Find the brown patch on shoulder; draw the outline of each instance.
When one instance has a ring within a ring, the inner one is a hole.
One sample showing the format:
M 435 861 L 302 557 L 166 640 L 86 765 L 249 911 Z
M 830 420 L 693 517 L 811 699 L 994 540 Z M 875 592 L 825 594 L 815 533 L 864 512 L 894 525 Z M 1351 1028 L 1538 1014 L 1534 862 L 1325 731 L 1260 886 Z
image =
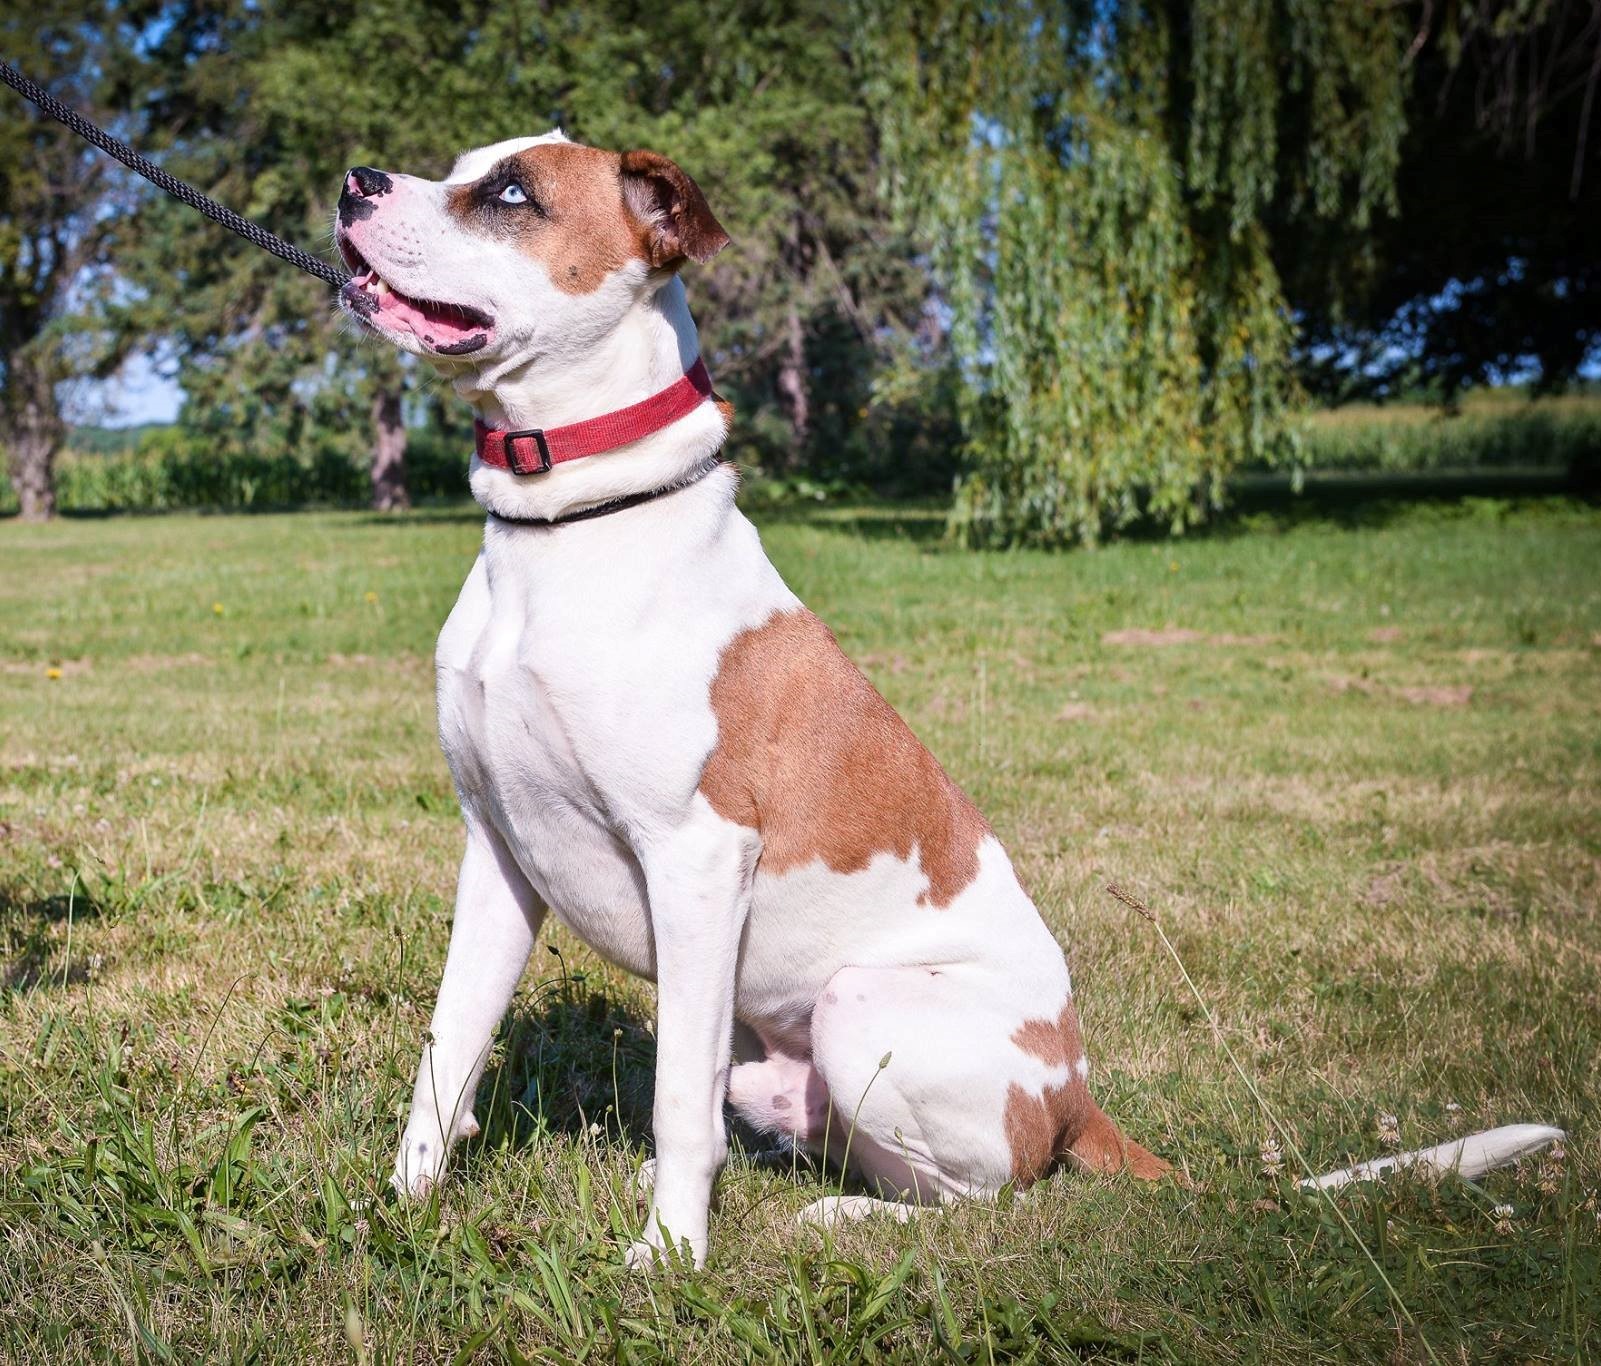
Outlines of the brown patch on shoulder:
M 979 845 L 991 830 L 976 807 L 841 650 L 829 629 L 810 611 L 797 609 L 772 615 L 763 625 L 741 632 L 724 648 L 709 698 L 718 723 L 718 740 L 703 770 L 699 788 L 719 815 L 760 832 L 762 870 L 777 874 L 819 859 L 836 873 L 860 872 L 881 852 L 906 860 L 915 852 L 928 885 L 919 902 L 944 908 L 977 876 Z
M 507 159 L 535 205 L 502 208 L 483 200 L 483 187 L 496 176 L 450 189 L 450 211 L 484 231 L 510 236 L 520 250 L 544 263 L 556 288 L 574 295 L 594 292 L 610 274 L 631 260 L 644 258 L 644 230 L 625 205 L 619 154 L 574 143 L 557 142 L 531 147 Z

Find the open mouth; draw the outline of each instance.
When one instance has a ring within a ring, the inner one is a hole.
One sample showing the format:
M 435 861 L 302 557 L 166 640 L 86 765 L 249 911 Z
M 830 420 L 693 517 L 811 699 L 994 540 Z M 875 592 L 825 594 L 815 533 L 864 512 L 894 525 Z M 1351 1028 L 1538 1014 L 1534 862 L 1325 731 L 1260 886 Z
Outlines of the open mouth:
M 400 292 L 384 280 L 342 233 L 337 242 L 353 277 L 340 290 L 342 301 L 359 320 L 379 331 L 409 333 L 438 355 L 455 356 L 470 354 L 487 345 L 494 321 L 476 308 L 440 301 L 419 299 Z

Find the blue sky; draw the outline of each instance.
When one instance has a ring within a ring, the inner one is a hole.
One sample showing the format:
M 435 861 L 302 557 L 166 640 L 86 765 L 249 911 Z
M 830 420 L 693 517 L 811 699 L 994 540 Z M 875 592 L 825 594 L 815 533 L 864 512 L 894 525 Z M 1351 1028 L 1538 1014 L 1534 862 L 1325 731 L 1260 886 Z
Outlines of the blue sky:
M 183 397 L 181 390 L 175 381 L 162 375 L 151 358 L 137 354 L 129 360 L 118 375 L 107 381 L 85 386 L 83 392 L 69 399 L 67 406 L 72 420 L 114 427 L 130 426 L 148 422 L 169 422 L 175 419 Z

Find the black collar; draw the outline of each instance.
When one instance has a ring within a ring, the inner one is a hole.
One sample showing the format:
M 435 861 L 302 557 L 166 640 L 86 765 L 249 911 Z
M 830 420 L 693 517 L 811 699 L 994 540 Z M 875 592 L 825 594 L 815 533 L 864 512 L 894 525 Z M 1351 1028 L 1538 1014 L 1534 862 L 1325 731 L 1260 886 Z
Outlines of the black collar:
M 726 464 L 719 453 L 708 458 L 683 478 L 656 489 L 633 494 L 552 518 L 522 517 L 510 516 L 491 509 L 487 512 L 491 518 L 513 525 L 553 527 L 600 517 L 648 503 L 696 484 Z

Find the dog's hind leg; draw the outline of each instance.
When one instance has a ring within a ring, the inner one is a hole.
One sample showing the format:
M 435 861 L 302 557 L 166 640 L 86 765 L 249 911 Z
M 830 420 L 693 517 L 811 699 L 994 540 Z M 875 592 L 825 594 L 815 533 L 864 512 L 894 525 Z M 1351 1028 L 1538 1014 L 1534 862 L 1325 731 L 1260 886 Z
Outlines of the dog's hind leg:
M 452 1144 L 479 1131 L 472 1110 L 474 1095 L 497 1026 L 509 1006 L 544 915 L 544 907 L 496 835 L 471 825 L 459 877 L 454 919 L 445 969 L 417 1074 L 412 1104 L 396 1161 L 393 1184 L 403 1196 L 424 1196 L 440 1176 Z
M 830 980 L 812 1016 L 813 1059 L 832 1098 L 833 1115 L 827 1157 L 847 1162 L 880 1195 L 924 1206 L 957 1197 L 988 1197 L 1009 1183 L 1025 1188 L 1064 1159 L 1103 1173 L 1122 1169 L 1149 1180 L 1165 1174 L 1169 1165 L 1123 1135 L 1088 1094 L 1086 1062 L 1064 970 L 1024 982 L 981 966 L 845 968 Z

